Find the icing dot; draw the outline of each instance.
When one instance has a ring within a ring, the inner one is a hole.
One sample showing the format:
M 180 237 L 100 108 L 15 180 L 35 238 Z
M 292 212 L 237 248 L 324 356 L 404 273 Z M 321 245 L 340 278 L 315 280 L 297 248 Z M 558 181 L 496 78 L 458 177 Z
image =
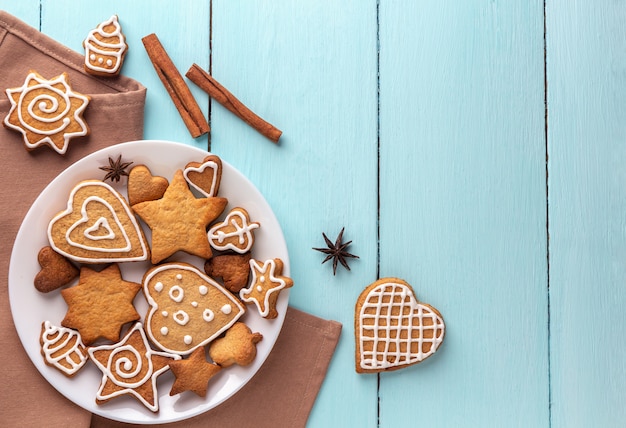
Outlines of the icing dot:
M 106 62 L 107 66 L 110 66 L 108 67 L 112 66 L 113 62 L 111 59 L 108 59 Z
M 99 58 L 98 59 L 98 63 L 101 64 L 104 62 L 103 58 L 101 57 Z
M 214 315 L 213 311 L 209 309 L 205 309 L 203 312 L 203 319 L 207 322 L 209 322 L 213 320 L 214 319 Z
M 189 321 L 189 315 L 185 312 L 181 310 L 179 310 L 173 314 L 174 321 L 180 325 L 182 326 L 186 325 Z
M 177 274 L 176 277 L 176 279 L 181 280 L 183 278 L 182 274 Z
M 184 291 L 180 286 L 176 285 L 175 285 L 170 288 L 169 293 L 170 298 L 175 302 L 179 303 L 183 300 L 184 296 Z
M 265 278 L 262 274 L 259 279 L 259 282 L 264 282 L 265 280 Z
M 157 292 L 161 292 L 163 290 L 163 286 L 162 282 L 157 282 L 154 287 L 154 288 Z
M 259 285 L 256 287 L 257 291 L 262 292 L 263 290 L 263 288 Z
M 89 57 L 90 61 L 91 59 L 92 61 L 96 59 L 96 55 L 92 53 Z
M 227 315 L 231 313 L 232 312 L 232 308 L 230 304 L 226 304 L 221 308 L 221 312 Z
M 188 345 L 192 343 L 192 336 L 188 335 L 185 335 L 184 338 L 184 343 Z
M 162 313 L 161 313 L 163 317 L 167 317 L 168 315 L 168 311 L 164 311 L 166 310 L 162 311 Z
M 160 330 L 161 334 L 164 336 L 166 336 L 167 335 L 169 331 L 167 327 L 162 327 Z
M 191 302 L 191 305 L 194 307 L 198 307 L 198 303 L 196 301 L 192 301 L 194 302 Z
M 202 295 L 206 295 L 208 292 L 208 288 L 206 286 L 202 285 L 199 288 L 199 293 Z

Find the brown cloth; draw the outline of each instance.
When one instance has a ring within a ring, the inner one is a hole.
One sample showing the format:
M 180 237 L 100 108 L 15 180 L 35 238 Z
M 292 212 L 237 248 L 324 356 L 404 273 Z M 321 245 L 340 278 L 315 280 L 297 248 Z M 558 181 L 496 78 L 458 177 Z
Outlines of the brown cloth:
M 20 133 L 0 127 L 0 182 L 4 184 L 0 188 L 0 238 L 4 244 L 4 250 L 0 255 L 0 322 L 3 327 L 0 331 L 0 352 L 3 360 L 0 381 L 0 424 L 4 427 L 44 426 L 49 427 L 98 427 L 129 426 L 96 416 L 75 405 L 50 386 L 33 365 L 22 347 L 13 324 L 8 297 L 8 273 L 12 245 L 24 216 L 35 199 L 48 183 L 63 170 L 89 153 L 117 143 L 141 139 L 143 134 L 143 120 L 146 89 L 136 81 L 123 76 L 115 78 L 99 78 L 87 75 L 83 70 L 83 56 L 67 48 L 5 12 L 0 10 L 0 90 L 22 86 L 29 71 L 36 71 L 48 80 L 66 71 L 73 89 L 92 98 L 84 116 L 91 130 L 89 137 L 71 139 L 66 155 L 62 156 L 48 147 L 40 147 L 31 152 L 26 150 Z M 341 331 L 341 323 L 324 320 L 289 307 L 282 331 L 271 354 L 254 378 L 233 397 L 213 410 L 186 421 L 168 426 L 304 426 L 326 373 Z M 0 120 L 4 120 L 10 108 L 10 101 L 0 93 Z M 278 390 L 288 399 L 273 401 L 267 391 Z M 240 410 L 244 404 L 248 407 L 244 413 Z

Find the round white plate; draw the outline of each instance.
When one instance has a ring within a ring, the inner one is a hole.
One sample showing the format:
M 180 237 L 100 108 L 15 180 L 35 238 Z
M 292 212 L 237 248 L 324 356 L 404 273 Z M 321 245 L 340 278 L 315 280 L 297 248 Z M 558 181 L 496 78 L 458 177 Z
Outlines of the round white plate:
M 33 363 L 48 382 L 74 403 L 94 413 L 118 421 L 143 424 L 172 422 L 182 420 L 210 410 L 229 398 L 251 379 L 268 356 L 280 332 L 288 305 L 289 291 L 285 290 L 280 294 L 277 305 L 278 318 L 271 320 L 263 319 L 254 305 L 249 306 L 245 315 L 241 318 L 253 331 L 262 333 L 263 339 L 257 345 L 257 356 L 251 365 L 244 367 L 235 365 L 222 370 L 210 380 L 206 398 L 201 398 L 189 391 L 171 397 L 169 393 L 174 379 L 170 371 L 159 376 L 157 383 L 160 412 L 153 413 L 130 395 L 115 398 L 101 405 L 96 405 L 95 398 L 102 375 L 93 362 L 89 362 L 72 378 L 45 364 L 40 352 L 39 338 L 42 322 L 47 320 L 59 327 L 68 307 L 57 289 L 47 294 L 37 292 L 32 281 L 40 269 L 36 256 L 42 247 L 49 245 L 46 232 L 48 224 L 55 214 L 65 209 L 71 189 L 80 181 L 86 179 L 102 179 L 106 173 L 98 168 L 107 165 L 109 157 L 115 159 L 122 154 L 122 161 L 132 161 L 133 165 L 146 164 L 153 174 L 172 179 L 174 172 L 192 161 L 200 162 L 209 154 L 202 150 L 179 143 L 163 141 L 137 141 L 116 145 L 96 152 L 80 160 L 65 170 L 47 186 L 32 205 L 19 230 L 12 252 L 9 273 L 9 293 L 12 316 L 22 344 Z M 289 276 L 289 258 L 282 230 L 268 203 L 249 180 L 222 159 L 223 165 L 219 196 L 228 198 L 228 204 L 219 220 L 232 208 L 240 206 L 247 210 L 252 221 L 259 222 L 262 226 L 255 230 L 255 243 L 251 253 L 254 259 L 263 260 L 280 257 L 284 263 L 284 274 Z M 151 265 L 147 262 L 120 263 L 123 279 L 140 283 L 144 273 Z M 177 252 L 170 260 L 190 262 L 203 271 L 204 260 Z M 135 305 L 143 320 L 149 308 L 141 290 L 135 300 Z M 126 196 L 126 177 L 112 186 Z M 142 223 L 147 238 L 150 239 L 150 230 Z

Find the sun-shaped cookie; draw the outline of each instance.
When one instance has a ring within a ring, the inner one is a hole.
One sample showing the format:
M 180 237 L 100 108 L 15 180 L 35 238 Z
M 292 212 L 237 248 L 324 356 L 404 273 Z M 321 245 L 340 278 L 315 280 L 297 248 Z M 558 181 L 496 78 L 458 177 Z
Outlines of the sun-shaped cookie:
M 293 286 L 293 280 L 285 276 L 282 276 L 283 264 L 282 260 L 277 258 L 266 260 L 263 264 L 253 259 L 250 260 L 250 266 L 252 270 L 252 278 L 251 285 L 247 288 L 241 289 L 240 294 L 241 299 L 247 303 L 255 303 L 262 317 L 273 319 L 277 317 L 278 313 L 276 309 L 276 304 L 280 291 Z
M 65 154 L 70 140 L 75 137 L 84 136 L 89 133 L 89 129 L 83 118 L 83 113 L 90 100 L 89 96 L 76 92 L 70 86 L 68 76 L 65 72 L 49 81 L 37 73 L 31 71 L 26 78 L 23 86 L 5 90 L 11 104 L 9 113 L 4 120 L 4 125 L 8 128 L 21 132 L 27 150 L 32 150 L 42 145 L 48 145 L 60 154 Z

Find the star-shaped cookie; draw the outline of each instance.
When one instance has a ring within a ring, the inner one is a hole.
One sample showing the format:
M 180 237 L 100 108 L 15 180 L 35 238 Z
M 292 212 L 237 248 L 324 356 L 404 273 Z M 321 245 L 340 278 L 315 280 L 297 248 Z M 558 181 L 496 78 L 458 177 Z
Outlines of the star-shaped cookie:
M 222 369 L 219 365 L 211 363 L 206 360 L 206 353 L 204 347 L 199 347 L 185 360 L 174 361 L 170 363 L 170 367 L 176 378 L 169 395 L 175 395 L 185 391 L 191 391 L 201 397 L 205 397 L 207 390 L 209 380 Z
M 242 300 L 248 303 L 255 303 L 262 317 L 273 319 L 277 317 L 276 304 L 280 291 L 293 286 L 293 280 L 285 276 L 282 276 L 283 264 L 282 260 L 276 258 L 265 261 L 261 266 L 255 259 L 250 259 L 250 266 L 252 270 L 252 281 L 249 287 L 240 290 L 240 296 Z
M 207 259 L 213 255 L 206 234 L 206 227 L 221 214 L 228 202 L 226 198 L 217 197 L 201 198 L 196 198 L 190 190 L 184 177 L 182 170 L 177 170 L 171 182 L 162 198 L 157 200 L 142 202 L 132 206 L 133 210 L 146 222 L 152 231 L 152 263 L 156 264 L 178 251 L 183 251 Z
M 119 340 L 122 326 L 129 322 L 138 320 L 140 316 L 133 305 L 133 300 L 141 288 L 140 284 L 123 280 L 117 264 L 113 264 L 99 272 L 83 266 L 80 271 L 79 283 L 73 287 L 61 290 L 62 295 L 68 306 L 68 310 L 60 325 L 78 330 L 85 344 L 90 345 L 99 338 L 104 338 L 115 342 Z
M 164 352 L 153 351 L 150 347 L 141 323 L 136 323 L 133 327 L 119 343 L 88 348 L 89 357 L 103 373 L 101 383 L 96 395 L 96 403 L 101 404 L 113 398 L 124 395 L 130 395 L 136 398 L 149 409 L 154 412 L 158 412 L 158 397 L 156 387 L 156 378 L 168 369 L 170 364 L 182 357 Z

